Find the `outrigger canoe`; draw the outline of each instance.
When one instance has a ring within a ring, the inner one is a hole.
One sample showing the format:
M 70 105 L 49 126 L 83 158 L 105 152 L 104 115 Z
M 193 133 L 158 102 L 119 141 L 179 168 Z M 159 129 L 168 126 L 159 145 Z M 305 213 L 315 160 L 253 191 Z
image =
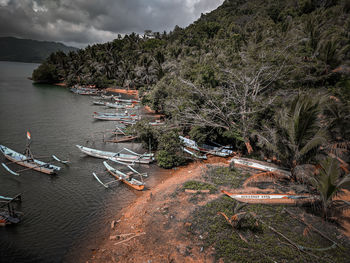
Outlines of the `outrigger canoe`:
M 154 159 L 153 154 L 137 154 L 126 148 L 122 149 L 126 151 L 127 151 L 132 154 L 125 154 L 121 153 L 121 151 L 116 153 L 114 152 L 103 151 L 90 148 L 79 145 L 76 145 L 77 148 L 84 153 L 88 155 L 93 157 L 118 161 L 124 162 L 139 163 L 148 164 L 154 161 Z
M 26 156 L 8 148 L 8 147 L 1 145 L 0 146 L 0 151 L 6 158 L 12 162 L 25 167 L 47 174 L 54 174 L 62 168 L 33 158 L 29 158 Z M 2 164 L 3 167 L 12 174 L 19 175 L 19 174 L 14 172 L 8 168 L 5 164 Z
M 234 193 L 230 193 L 224 190 L 221 192 L 236 200 L 242 202 L 254 204 L 292 204 L 312 202 L 316 201 L 316 197 L 311 195 L 305 194 L 252 194 Z
M 116 169 L 111 166 L 105 161 L 103 163 L 106 168 L 110 174 L 114 176 L 117 180 L 119 180 L 123 182 L 129 186 L 137 190 L 143 190 L 145 186 L 146 185 L 142 182 L 135 179 L 130 176 L 135 175 L 134 173 L 130 174 L 126 174 Z

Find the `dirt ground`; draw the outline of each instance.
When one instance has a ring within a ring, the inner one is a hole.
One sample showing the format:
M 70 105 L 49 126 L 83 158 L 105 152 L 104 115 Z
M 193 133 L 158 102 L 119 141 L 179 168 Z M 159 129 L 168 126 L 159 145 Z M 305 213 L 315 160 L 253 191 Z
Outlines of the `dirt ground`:
M 132 204 L 121 211 L 116 217 L 115 222 L 112 222 L 110 235 L 108 239 L 98 250 L 94 251 L 92 257 L 88 262 L 145 262 L 149 263 L 154 262 L 214 262 L 213 250 L 207 250 L 201 251 L 200 240 L 193 239 L 193 237 L 186 229 L 189 223 L 186 220 L 191 212 L 198 206 L 204 205 L 208 202 L 217 198 L 223 193 L 211 194 L 206 194 L 205 200 L 196 204 L 189 201 L 192 195 L 179 190 L 175 196 L 174 192 L 181 187 L 183 183 L 189 180 L 194 180 L 200 177 L 207 164 L 215 164 L 225 166 L 229 165 L 226 159 L 217 157 L 213 157 L 208 160 L 200 162 L 195 162 L 175 170 L 168 170 L 169 176 L 159 184 L 155 185 L 148 185 L 150 189 L 146 191 Z M 350 223 L 344 221 L 345 235 L 350 236 Z M 350 192 L 347 190 L 342 198 L 350 201 Z M 255 189 L 245 188 L 243 192 L 249 192 Z M 345 215 L 350 217 L 350 211 Z

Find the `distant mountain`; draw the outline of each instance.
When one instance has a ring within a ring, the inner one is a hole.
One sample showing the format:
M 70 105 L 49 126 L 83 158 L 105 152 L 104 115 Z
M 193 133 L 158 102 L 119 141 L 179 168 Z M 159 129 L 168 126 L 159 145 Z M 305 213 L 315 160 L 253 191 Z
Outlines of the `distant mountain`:
M 76 51 L 78 48 L 66 46 L 61 43 L 44 41 L 40 41 L 28 39 L 21 39 L 13 37 L 0 37 L 0 61 L 7 61 L 30 62 L 42 62 L 52 53 L 60 50 L 66 53 L 70 51 Z

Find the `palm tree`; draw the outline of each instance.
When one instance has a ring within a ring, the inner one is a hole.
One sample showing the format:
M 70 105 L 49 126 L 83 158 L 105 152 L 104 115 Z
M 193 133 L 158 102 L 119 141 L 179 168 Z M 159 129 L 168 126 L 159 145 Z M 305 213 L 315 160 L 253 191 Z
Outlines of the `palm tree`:
M 315 96 L 303 94 L 298 94 L 293 100 L 290 106 L 282 108 L 275 116 L 275 126 L 271 127 L 265 126 L 265 129 L 261 133 L 256 133 L 260 145 L 274 154 L 281 160 L 284 165 L 291 169 L 292 179 L 296 179 L 294 171 L 296 166 L 307 163 L 317 155 L 320 150 L 320 146 L 326 142 L 327 138 L 326 128 L 322 127 L 319 118 L 321 111 L 321 104 L 322 98 L 320 99 Z
M 341 171 L 339 167 L 338 161 L 334 158 L 328 157 L 320 163 L 321 167 L 319 175 L 312 179 L 312 183 L 317 190 L 320 196 L 322 207 L 322 214 L 326 219 L 329 211 L 336 203 L 333 199 L 337 194 L 341 192 L 341 188 L 346 184 L 350 183 L 350 174 L 349 174 L 341 178 Z

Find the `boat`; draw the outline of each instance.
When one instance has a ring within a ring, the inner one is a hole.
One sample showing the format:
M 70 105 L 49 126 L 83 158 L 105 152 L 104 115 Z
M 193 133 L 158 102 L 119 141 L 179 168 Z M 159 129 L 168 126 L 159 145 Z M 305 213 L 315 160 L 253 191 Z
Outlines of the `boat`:
M 224 190 L 221 192 L 236 200 L 242 202 L 254 204 L 293 204 L 313 202 L 317 200 L 318 199 L 314 196 L 307 194 L 255 194 L 235 193 L 231 193 Z
M 1 145 L 0 146 L 0 152 L 9 160 L 13 163 L 26 167 L 29 169 L 31 169 L 47 174 L 54 174 L 62 168 L 36 159 L 30 154 L 23 155 L 5 146 Z M 13 174 L 19 176 L 18 172 L 13 171 L 8 168 L 6 164 L 2 163 L 2 166 L 8 171 Z M 31 152 L 27 148 L 26 153 Z
M 18 224 L 21 220 L 21 213 L 15 210 L 13 206 L 12 202 L 17 201 L 21 202 L 21 194 L 19 194 L 12 198 L 1 196 L 5 200 L 2 204 L 1 202 L 0 219 L 0 226 L 4 226 L 14 224 Z
M 133 121 L 137 119 L 137 116 L 131 116 L 113 115 L 100 115 L 96 114 L 92 116 L 94 117 L 93 118 L 100 120 L 117 121 Z
M 93 101 L 94 106 L 95 105 L 104 106 L 106 105 L 106 102 L 102 101 Z
M 138 100 L 130 99 L 126 99 L 114 98 L 115 101 L 118 102 L 133 104 L 136 104 L 141 102 Z
M 136 170 L 132 169 L 130 173 L 124 173 L 121 171 L 116 169 L 111 166 L 105 161 L 103 163 L 106 168 L 110 174 L 114 176 L 117 180 L 119 180 L 123 182 L 129 186 L 137 190 L 143 190 L 145 186 L 145 185 L 143 182 L 139 181 L 134 178 L 132 178 L 136 175 L 140 175 L 141 179 L 142 177 L 143 176 L 138 173 L 136 173 Z
M 91 88 L 86 88 L 78 86 L 75 86 L 70 89 L 73 93 L 81 95 L 97 95 L 99 91 L 97 89 Z
M 202 159 L 206 160 L 207 158 L 207 156 L 205 155 L 200 155 L 184 147 L 183 148 L 182 147 L 183 151 L 195 157 L 195 158 Z
M 84 153 L 88 155 L 93 157 L 111 160 L 113 161 L 114 160 L 124 162 L 139 163 L 148 164 L 154 161 L 154 159 L 153 154 L 139 154 L 132 151 L 126 148 L 124 148 L 120 151 L 116 153 L 114 152 L 103 151 L 90 148 L 79 145 L 76 145 L 77 148 Z M 131 154 L 128 154 L 120 153 L 123 151 L 127 151 Z
M 113 139 L 103 140 L 106 142 L 115 143 L 126 142 L 131 141 L 138 138 L 138 136 L 134 136 L 130 135 L 131 136 L 125 135 L 123 136 L 118 138 L 116 137 Z
M 107 100 L 115 98 L 119 98 L 122 96 L 120 94 L 114 95 L 105 95 L 101 94 L 101 98 Z
M 257 170 L 262 171 L 272 172 L 277 173 L 282 175 L 291 176 L 291 172 L 280 168 L 275 167 L 268 163 L 251 159 L 239 157 L 233 157 L 229 162 L 234 164 L 235 166 L 242 167 L 246 167 Z
M 131 114 L 127 113 L 127 111 L 125 112 L 110 112 L 112 113 L 108 112 L 94 112 L 94 115 L 107 116 L 118 116 L 127 117 L 127 116 L 134 117 L 138 115 L 134 114 Z
M 194 140 L 189 139 L 182 136 L 179 136 L 179 137 L 181 141 L 185 146 L 194 150 L 203 152 L 205 153 L 214 155 L 222 157 L 227 157 L 233 154 L 234 152 L 226 147 L 225 146 L 219 147 L 203 144 L 199 146 Z
M 110 108 L 123 109 L 134 108 L 131 105 L 133 104 L 127 105 L 116 103 L 105 103 L 105 107 L 106 106 Z

